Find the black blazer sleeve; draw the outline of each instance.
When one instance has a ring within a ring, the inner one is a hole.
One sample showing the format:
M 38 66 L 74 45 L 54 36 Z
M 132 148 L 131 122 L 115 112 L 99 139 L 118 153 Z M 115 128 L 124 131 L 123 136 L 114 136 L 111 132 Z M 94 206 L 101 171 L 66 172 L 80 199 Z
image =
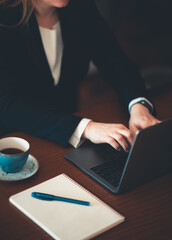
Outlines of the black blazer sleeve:
M 38 106 L 35 104 L 31 104 L 30 102 L 26 102 L 13 96 L 9 96 L 8 94 L 4 94 L 4 92 L 0 91 L 0 122 L 1 126 L 3 126 L 7 129 L 14 131 L 21 131 L 40 137 L 46 138 L 57 142 L 67 147 L 69 139 L 70 138 L 81 119 L 82 118 L 71 115 L 61 114 L 57 113 L 55 109 L 52 109 Z
M 40 137 L 46 138 L 57 142 L 65 146 L 68 145 L 69 138 L 70 138 L 81 119 L 82 118 L 71 115 L 63 114 L 58 113 L 55 108 L 46 107 L 32 102 L 15 95 L 12 88 L 8 84 L 9 80 L 13 79 L 14 81 L 15 78 L 11 72 L 10 74 L 10 69 L 6 70 L 2 67 L 3 63 L 2 54 L 0 57 L 0 121 L 1 129 L 3 125 L 3 127 L 12 131 L 21 131 Z M 32 95 L 29 96 L 32 98 Z

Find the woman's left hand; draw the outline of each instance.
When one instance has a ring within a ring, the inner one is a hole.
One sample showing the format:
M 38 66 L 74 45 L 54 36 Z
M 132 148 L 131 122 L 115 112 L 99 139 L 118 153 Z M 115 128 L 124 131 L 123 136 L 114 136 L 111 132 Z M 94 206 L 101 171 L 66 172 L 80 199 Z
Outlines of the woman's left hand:
M 149 111 L 146 107 L 141 104 L 138 103 L 138 104 L 133 105 L 130 112 L 129 128 L 133 134 L 134 136 L 136 132 L 140 130 L 150 126 L 156 124 L 160 122 L 158 119 L 151 115 Z

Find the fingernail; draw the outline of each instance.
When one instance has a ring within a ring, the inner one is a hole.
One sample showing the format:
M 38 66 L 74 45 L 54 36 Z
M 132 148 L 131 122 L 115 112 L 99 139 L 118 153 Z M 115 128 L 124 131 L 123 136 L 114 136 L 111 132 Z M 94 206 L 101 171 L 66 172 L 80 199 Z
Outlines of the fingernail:
M 129 147 L 127 147 L 125 151 L 128 153 L 129 151 Z

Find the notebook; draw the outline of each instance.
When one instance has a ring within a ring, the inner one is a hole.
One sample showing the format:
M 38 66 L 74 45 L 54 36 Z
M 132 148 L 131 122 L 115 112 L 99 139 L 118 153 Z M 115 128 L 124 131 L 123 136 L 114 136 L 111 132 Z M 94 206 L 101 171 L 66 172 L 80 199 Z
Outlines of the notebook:
M 124 221 L 125 217 L 120 214 L 91 193 L 65 174 L 61 174 L 53 178 L 10 197 L 9 201 L 55 239 L 67 240 L 88 239 L 92 238 L 105 231 L 115 226 Z M 31 192 L 43 192 L 49 194 L 86 201 L 89 201 L 91 205 L 89 206 L 85 206 L 77 204 L 68 203 L 57 201 L 49 201 L 39 200 L 31 197 Z

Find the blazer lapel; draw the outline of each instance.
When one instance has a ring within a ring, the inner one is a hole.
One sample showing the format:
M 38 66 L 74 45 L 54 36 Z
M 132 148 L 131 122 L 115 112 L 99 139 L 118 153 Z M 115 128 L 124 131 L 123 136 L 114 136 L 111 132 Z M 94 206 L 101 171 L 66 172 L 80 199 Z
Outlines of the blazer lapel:
M 63 41 L 63 47 L 64 45 L 63 52 L 61 68 L 61 72 L 58 86 L 68 86 L 73 83 L 70 80 L 69 82 L 71 70 L 73 67 L 73 61 L 74 47 L 72 44 L 72 37 L 73 37 L 71 33 L 71 16 L 69 9 L 70 11 L 70 1 L 68 6 L 64 8 L 58 8 L 57 10 L 60 21 L 61 32 Z M 67 85 L 66 83 L 67 81 Z
M 22 36 L 29 56 L 31 61 L 32 61 L 42 77 L 44 79 L 46 78 L 52 85 L 53 83 L 53 78 L 51 72 L 46 56 L 43 45 L 39 29 L 34 13 L 33 13 L 29 20 L 28 24 L 24 26 L 23 27 L 22 32 Z M 50 80 L 51 78 L 51 82 Z

